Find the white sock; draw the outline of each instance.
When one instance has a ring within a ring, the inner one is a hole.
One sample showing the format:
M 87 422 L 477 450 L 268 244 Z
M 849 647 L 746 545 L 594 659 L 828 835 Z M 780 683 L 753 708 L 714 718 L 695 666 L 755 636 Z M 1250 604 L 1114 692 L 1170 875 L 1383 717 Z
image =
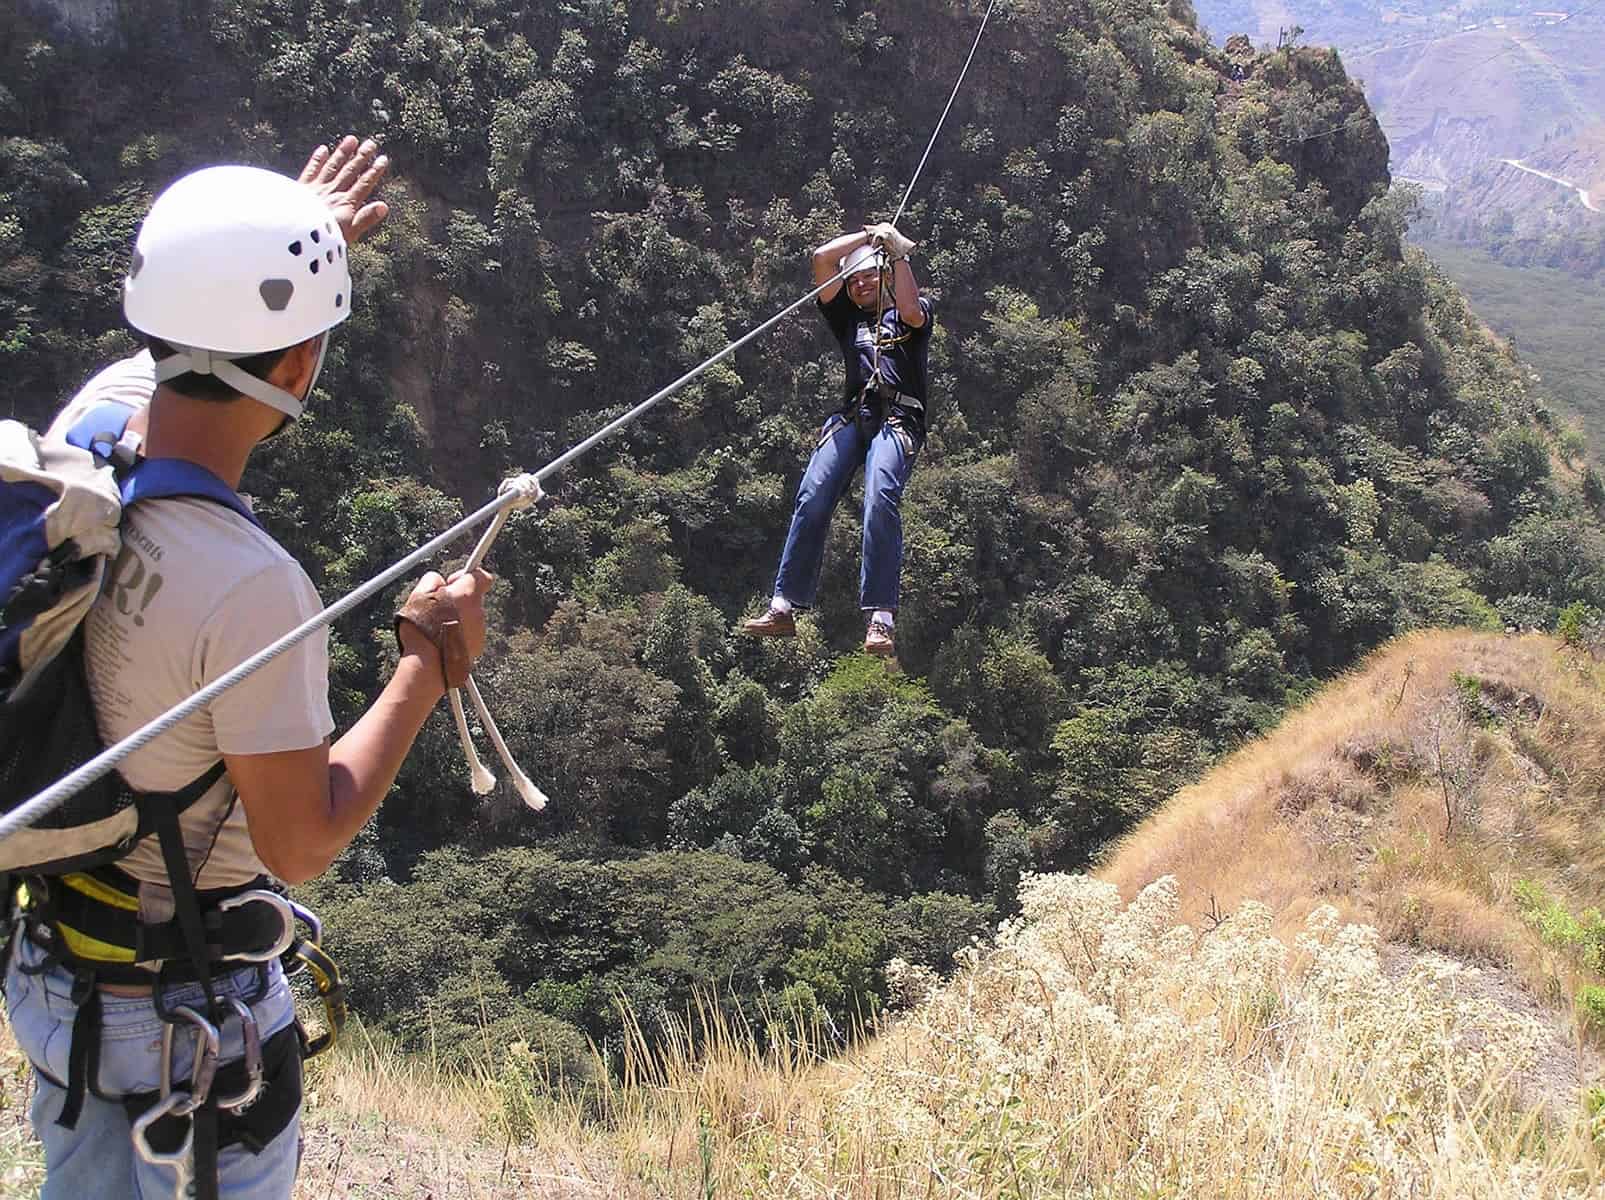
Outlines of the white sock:
M 771 611 L 787 614 L 792 613 L 792 605 L 790 601 L 777 593 L 772 599 L 770 605 Z
M 894 627 L 894 614 L 888 610 L 875 610 L 872 617 L 872 621 L 881 623 L 889 628 Z

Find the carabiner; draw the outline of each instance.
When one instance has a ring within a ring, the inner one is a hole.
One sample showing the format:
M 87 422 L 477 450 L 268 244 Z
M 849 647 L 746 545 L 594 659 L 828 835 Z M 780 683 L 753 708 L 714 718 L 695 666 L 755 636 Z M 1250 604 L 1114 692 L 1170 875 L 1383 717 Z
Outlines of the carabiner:
M 297 920 L 308 926 L 311 931 L 311 943 L 321 945 L 323 929 L 323 924 L 320 918 L 311 910 L 292 899 L 287 899 L 287 903 Z
M 180 1006 L 174 1010 L 174 1016 L 183 1018 L 195 1027 L 195 1048 L 188 1095 L 172 1091 L 172 1053 L 176 1023 L 165 1023 L 162 1035 L 160 1093 L 163 1101 L 176 1096 L 175 1105 L 170 1111 L 178 1115 L 187 1115 L 206 1102 L 217 1069 L 221 1038 L 216 1027 L 192 1008 Z
M 282 929 L 278 937 L 270 947 L 257 951 L 243 951 L 221 956 L 220 961 L 227 962 L 263 963 L 272 961 L 284 953 L 294 941 L 296 915 L 289 901 L 278 893 L 263 889 L 254 889 L 220 901 L 216 908 L 221 912 L 242 907 L 249 903 L 259 902 L 268 904 L 281 918 Z
M 235 1113 L 242 1111 L 256 1100 L 261 1089 L 264 1075 L 261 1038 L 258 1023 L 250 1006 L 238 997 L 229 997 L 226 1001 L 234 1010 L 241 1020 L 247 1081 L 245 1088 L 238 1096 L 217 1098 L 220 1109 Z
M 148 1130 L 152 1124 L 170 1115 L 183 1116 L 192 1110 L 183 1108 L 185 1098 L 182 1093 L 171 1093 L 166 1095 L 132 1123 L 132 1138 L 136 1152 L 142 1161 L 153 1166 L 168 1166 L 173 1168 L 177 1177 L 176 1196 L 187 1196 L 191 1175 L 194 1128 L 193 1119 L 182 1143 L 174 1152 L 163 1154 L 154 1150 L 148 1140 Z

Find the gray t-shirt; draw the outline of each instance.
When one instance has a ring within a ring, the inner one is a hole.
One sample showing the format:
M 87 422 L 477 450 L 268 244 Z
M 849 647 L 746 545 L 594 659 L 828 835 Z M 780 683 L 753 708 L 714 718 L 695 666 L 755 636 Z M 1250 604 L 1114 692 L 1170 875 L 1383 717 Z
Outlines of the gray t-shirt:
M 304 569 L 264 531 L 223 505 L 196 498 L 170 498 L 137 504 L 124 518 L 122 551 L 84 625 L 86 673 L 101 734 L 108 742 L 121 739 L 213 681 L 320 610 L 322 602 Z M 329 706 L 327 631 L 322 629 L 123 762 L 120 771 L 131 786 L 144 791 L 176 791 L 206 772 L 222 753 L 245 755 L 308 749 L 326 740 L 334 726 Z M 266 871 L 252 847 L 244 811 L 225 776 L 182 816 L 181 828 L 197 886 L 204 889 L 241 885 Z M 98 375 L 75 397 L 57 424 L 105 399 L 135 398 L 142 365 L 137 356 Z M 118 865 L 148 885 L 165 885 L 166 873 L 156 839 L 151 836 Z M 141 888 L 146 919 L 166 919 L 166 887 Z

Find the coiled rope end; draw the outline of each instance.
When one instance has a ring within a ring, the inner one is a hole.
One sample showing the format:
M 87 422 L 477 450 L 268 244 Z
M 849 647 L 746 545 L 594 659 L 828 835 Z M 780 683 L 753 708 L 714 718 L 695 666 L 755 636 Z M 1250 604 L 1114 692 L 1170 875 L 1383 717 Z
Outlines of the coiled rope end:
M 548 803 L 548 798 L 521 770 L 516 772 L 512 781 L 515 788 L 526 805 L 533 811 L 542 811 Z

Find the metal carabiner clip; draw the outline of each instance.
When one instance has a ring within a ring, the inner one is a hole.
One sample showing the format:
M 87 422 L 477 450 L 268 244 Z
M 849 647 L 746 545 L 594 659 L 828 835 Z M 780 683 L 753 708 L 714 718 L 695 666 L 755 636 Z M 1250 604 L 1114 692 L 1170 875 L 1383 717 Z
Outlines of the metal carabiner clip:
M 228 1097 L 220 1096 L 217 1101 L 220 1108 L 233 1113 L 241 1112 L 256 1101 L 262 1087 L 264 1072 L 261 1037 L 258 1023 L 250 1006 L 238 997 L 229 997 L 226 1001 L 238 1016 L 242 1026 L 244 1054 L 243 1060 L 247 1071 L 247 1081 L 244 1089 L 239 1095 Z
M 172 1055 L 176 1021 L 164 1024 L 162 1038 L 160 1092 L 163 1101 L 177 1095 L 177 1106 L 171 1110 L 177 1115 L 187 1115 L 203 1104 L 208 1097 L 217 1068 L 221 1042 L 219 1031 L 209 1020 L 188 1006 L 178 1006 L 172 1014 L 189 1022 L 195 1029 L 195 1048 L 188 1096 L 172 1092 Z
M 176 1175 L 176 1196 L 186 1196 L 191 1178 L 194 1129 L 192 1120 L 180 1146 L 170 1153 L 157 1152 L 149 1143 L 149 1128 L 167 1116 L 188 1117 L 205 1102 L 215 1077 L 220 1049 L 220 1036 L 215 1026 L 192 1008 L 180 1005 L 172 1014 L 194 1026 L 195 1046 L 189 1092 L 174 1092 L 172 1084 L 172 1058 L 176 1021 L 164 1023 L 161 1050 L 160 1100 L 132 1123 L 131 1134 L 136 1153 L 147 1165 L 172 1167 Z
M 278 958 L 287 950 L 294 940 L 296 928 L 296 915 L 289 901 L 278 893 L 262 889 L 252 889 L 219 902 L 217 909 L 221 912 L 242 907 L 247 904 L 258 902 L 268 904 L 282 920 L 282 931 L 270 947 L 257 951 L 244 951 L 222 955 L 220 962 L 266 963 Z
M 288 904 L 296 919 L 307 926 L 311 931 L 310 941 L 316 945 L 321 945 L 323 930 L 323 924 L 320 918 L 311 910 L 292 899 L 287 899 Z
M 149 1143 L 148 1132 L 151 1125 L 169 1115 L 181 1116 L 191 1110 L 179 1111 L 188 1099 L 181 1093 L 168 1093 L 132 1123 L 132 1139 L 136 1152 L 141 1160 L 152 1166 L 167 1166 L 173 1168 L 177 1177 L 175 1196 L 187 1196 L 191 1176 L 194 1127 L 192 1120 L 180 1146 L 171 1153 L 159 1153 Z

